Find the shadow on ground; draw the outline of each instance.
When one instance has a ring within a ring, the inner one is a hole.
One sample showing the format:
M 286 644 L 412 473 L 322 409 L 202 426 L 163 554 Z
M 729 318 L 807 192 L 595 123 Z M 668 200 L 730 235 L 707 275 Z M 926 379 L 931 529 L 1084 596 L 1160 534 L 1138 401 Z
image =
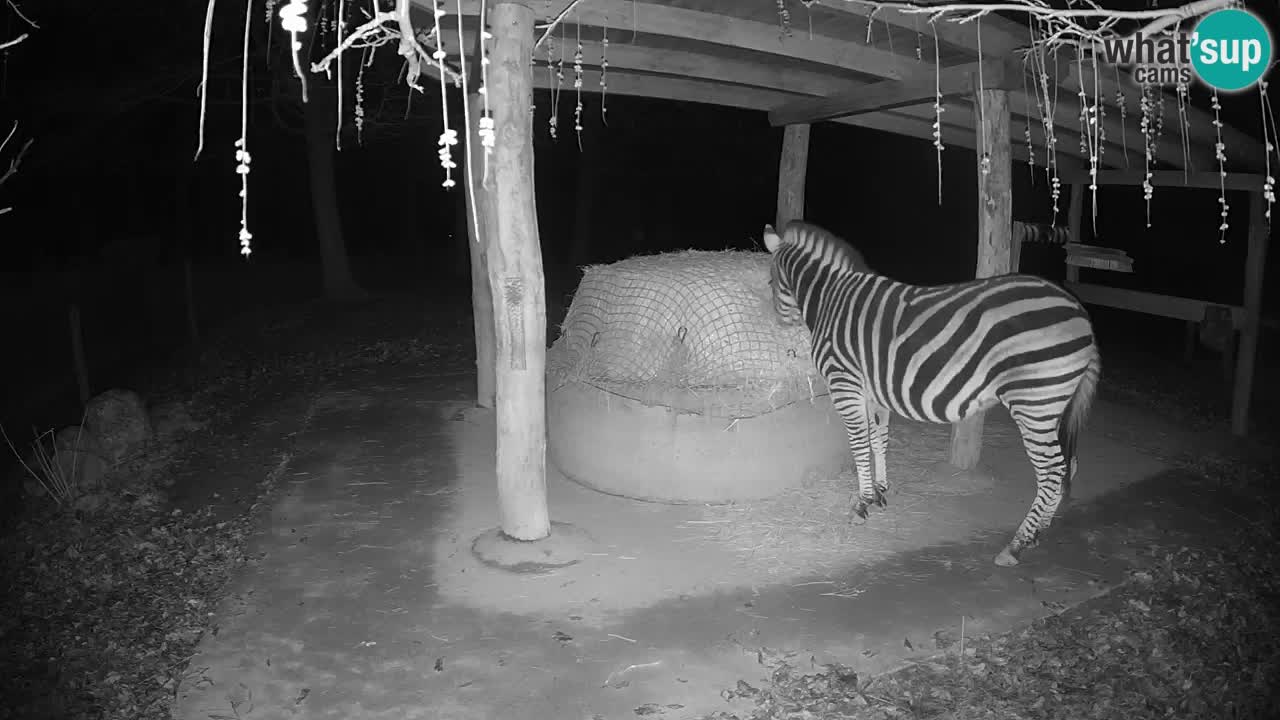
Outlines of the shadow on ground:
M 668 719 L 737 708 L 719 695 L 741 679 L 756 683 L 768 675 L 765 654 L 789 653 L 800 669 L 837 661 L 869 674 L 959 647 L 963 637 L 1003 631 L 1107 592 L 1168 548 L 1212 540 L 1212 530 L 1250 514 L 1229 495 L 1131 448 L 1127 465 L 1135 482 L 1072 504 L 1018 568 L 998 569 L 989 561 L 1014 528 L 1011 519 L 977 522 L 961 540 L 905 549 L 882 563 L 851 558 L 848 569 L 824 576 L 764 577 L 739 570 L 735 550 L 677 531 L 699 516 L 699 508 L 646 504 L 595 493 L 553 475 L 548 490 L 554 517 L 574 522 L 597 537 L 597 550 L 572 569 L 517 577 L 483 566 L 469 554 L 474 535 L 497 524 L 492 471 L 492 418 L 467 404 L 468 378 L 428 375 L 371 373 L 320 390 L 305 402 L 279 405 L 299 430 L 254 548 L 259 559 L 238 583 L 201 644 L 179 693 L 175 718 L 231 716 L 342 718 L 631 718 L 642 705 Z M 1151 419 L 1122 413 L 1106 424 L 1108 434 L 1156 434 Z M 1000 501 L 1020 515 L 1026 501 Z

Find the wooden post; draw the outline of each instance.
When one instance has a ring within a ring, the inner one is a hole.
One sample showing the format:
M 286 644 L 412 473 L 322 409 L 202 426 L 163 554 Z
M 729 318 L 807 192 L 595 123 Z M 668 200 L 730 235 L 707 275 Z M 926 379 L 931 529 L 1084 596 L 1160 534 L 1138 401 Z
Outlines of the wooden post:
M 805 218 L 805 194 L 810 132 L 810 124 L 790 124 L 785 126 L 780 158 L 775 227 L 780 231 L 788 221 Z
M 477 133 L 477 123 L 483 108 L 483 97 L 476 92 L 468 96 L 473 127 L 469 129 L 466 146 L 467 158 L 470 168 L 472 186 L 467 188 L 465 201 L 466 211 L 465 233 L 470 259 L 471 293 L 477 370 L 476 405 L 482 408 L 494 408 L 496 403 L 496 374 L 494 310 L 486 251 L 488 245 L 494 242 L 492 231 L 485 225 L 487 220 L 494 216 L 494 209 L 484 207 L 490 195 L 483 186 L 484 178 L 483 148 Z
M 1068 215 L 1068 241 L 1074 243 L 1081 242 L 1083 224 L 1083 203 L 1086 186 L 1081 183 L 1072 183 L 1070 189 Z M 1066 265 L 1066 281 L 1073 283 L 1079 281 L 1079 267 L 1072 265 Z
M 1267 203 L 1262 193 L 1252 193 L 1250 197 L 1250 214 L 1247 255 L 1245 263 L 1244 294 L 1243 302 L 1244 316 L 1236 362 L 1232 414 L 1232 433 L 1240 437 L 1246 434 L 1260 326 L 1264 274 L 1269 228 L 1265 215 Z
M 1011 273 L 1016 273 L 1020 272 L 1020 261 L 1022 246 L 1022 234 L 1018 233 L 1011 237 L 1009 271 Z
M 550 535 L 545 482 L 546 427 L 545 404 L 546 309 L 545 286 L 534 199 L 534 153 L 532 139 L 532 80 L 533 10 L 518 1 L 495 2 L 489 13 L 492 36 L 488 90 L 497 141 L 488 162 L 492 185 L 481 190 L 482 227 L 495 326 L 496 429 L 497 433 L 496 464 L 502 534 L 519 541 L 535 541 Z
M 1012 206 L 1011 202 L 1012 172 L 1009 99 L 1007 90 L 982 90 L 976 103 L 978 143 L 978 243 L 976 277 L 981 278 L 1007 274 L 1010 270 L 1012 255 Z M 951 464 L 963 470 L 970 470 L 977 466 L 981 451 L 984 413 L 979 413 L 953 425 L 951 440 Z M 989 165 L 983 162 L 984 149 L 988 153 Z

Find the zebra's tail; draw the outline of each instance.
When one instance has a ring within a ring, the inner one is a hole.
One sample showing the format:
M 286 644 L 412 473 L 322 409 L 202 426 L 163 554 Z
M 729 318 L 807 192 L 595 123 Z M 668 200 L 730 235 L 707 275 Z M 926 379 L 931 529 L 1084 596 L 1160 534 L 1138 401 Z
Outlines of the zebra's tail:
M 1095 395 L 1101 369 L 1101 359 L 1096 346 L 1078 385 L 1069 401 L 1059 424 L 1059 441 L 1066 465 L 1063 483 L 1063 499 L 1069 498 L 1071 481 L 1074 477 L 1077 465 L 1076 450 L 1078 435 L 1084 423 Z

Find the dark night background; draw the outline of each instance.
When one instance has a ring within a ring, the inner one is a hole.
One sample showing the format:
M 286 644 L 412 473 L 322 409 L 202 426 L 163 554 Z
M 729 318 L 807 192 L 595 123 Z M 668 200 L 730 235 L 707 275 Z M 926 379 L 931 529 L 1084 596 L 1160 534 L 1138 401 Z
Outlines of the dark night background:
M 192 259 L 200 322 L 210 328 L 248 308 L 319 296 L 321 285 L 296 81 L 275 83 L 255 37 L 251 123 L 250 226 L 255 254 L 247 261 L 238 255 L 239 202 L 233 143 L 239 132 L 239 55 L 244 2 L 217 4 L 205 149 L 195 163 L 204 2 L 91 3 L 50 0 L 21 6 L 42 28 L 3 55 L 0 120 L 21 124 L 2 161 L 6 167 L 17 143 L 36 138 L 17 175 L 0 189 L 0 203 L 15 209 L 0 217 L 7 372 L 0 421 L 24 424 L 66 420 L 76 401 L 67 329 L 68 306 L 81 307 L 94 391 L 125 381 L 137 365 L 159 363 L 187 343 L 182 278 L 183 258 Z M 610 262 L 636 253 L 681 248 L 747 248 L 773 218 L 781 132 L 760 112 L 609 96 L 609 127 L 600 122 L 600 95 L 587 94 L 583 150 L 572 137 L 572 87 L 561 100 L 561 138 L 554 142 L 546 131 L 550 97 L 539 92 L 535 124 L 538 216 L 551 297 L 574 287 L 574 237 L 590 239 L 589 252 L 576 262 Z M 373 122 L 362 146 L 345 136 L 337 173 L 344 235 L 358 283 L 372 292 L 433 292 L 446 285 L 461 292 L 435 294 L 467 311 L 465 244 L 458 238 L 460 189 L 445 192 L 436 155 L 438 96 L 415 97 L 404 122 L 406 88 L 395 77 L 401 66 L 390 47 L 380 50 L 369 92 Z M 971 278 L 975 263 L 975 161 L 973 151 L 948 146 L 943 161 L 943 203 L 937 204 L 935 153 L 928 141 L 826 123 L 813 128 L 808 181 L 808 217 L 853 241 L 883 273 L 926 284 Z M 1225 245 L 1218 244 L 1216 192 L 1156 189 L 1148 230 L 1140 187 L 1101 190 L 1096 236 L 1086 230 L 1086 242 L 1122 247 L 1135 259 L 1135 275 L 1083 272 L 1083 279 L 1232 304 L 1241 302 L 1248 200 L 1230 195 L 1232 226 Z M 1179 322 L 1098 309 L 1098 323 L 1114 337 L 1140 332 L 1143 343 L 1176 357 L 1183 338 Z M 1014 218 L 1029 221 L 1050 221 L 1048 185 L 1043 174 L 1015 163 Z M 1257 94 L 1223 98 L 1227 122 L 1260 138 Z M 1027 247 L 1022 269 L 1061 279 L 1061 249 Z M 28 29 L 6 8 L 0 28 L 8 39 Z M 1207 107 L 1207 92 L 1194 88 L 1194 102 Z M 577 198 L 593 190 L 584 216 Z M 1278 251 L 1268 259 L 1274 284 Z M 1277 315 L 1272 291 L 1265 314 Z

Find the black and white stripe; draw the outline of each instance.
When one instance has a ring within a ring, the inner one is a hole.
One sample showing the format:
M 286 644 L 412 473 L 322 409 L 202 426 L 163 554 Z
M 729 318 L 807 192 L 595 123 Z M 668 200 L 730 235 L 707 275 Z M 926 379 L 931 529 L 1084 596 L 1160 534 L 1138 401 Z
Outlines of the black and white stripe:
M 1063 246 L 1070 241 L 1070 232 L 1069 228 L 1054 225 L 1047 223 L 1033 223 L 1014 221 L 1012 225 L 1013 231 L 1013 242 Z
M 953 423 L 1001 403 L 1006 406 L 1019 429 L 1038 481 L 1035 500 L 1012 540 L 994 560 L 998 565 L 1014 565 L 1021 550 L 1034 545 L 1040 532 L 1049 526 L 1075 472 L 1076 438 L 1095 391 L 1100 372 L 1100 357 L 1087 311 L 1070 293 L 1043 279 L 1027 275 L 1007 275 L 936 287 L 912 286 L 875 273 L 846 241 L 815 225 L 791 221 L 780 235 L 767 225 L 763 238 L 772 258 L 774 307 L 784 322 L 803 322 L 812 332 L 812 359 L 826 380 L 834 407 L 846 425 L 860 488 L 854 511 L 864 519 L 870 504 L 884 506 L 888 485 L 885 469 L 889 411 L 920 422 Z

